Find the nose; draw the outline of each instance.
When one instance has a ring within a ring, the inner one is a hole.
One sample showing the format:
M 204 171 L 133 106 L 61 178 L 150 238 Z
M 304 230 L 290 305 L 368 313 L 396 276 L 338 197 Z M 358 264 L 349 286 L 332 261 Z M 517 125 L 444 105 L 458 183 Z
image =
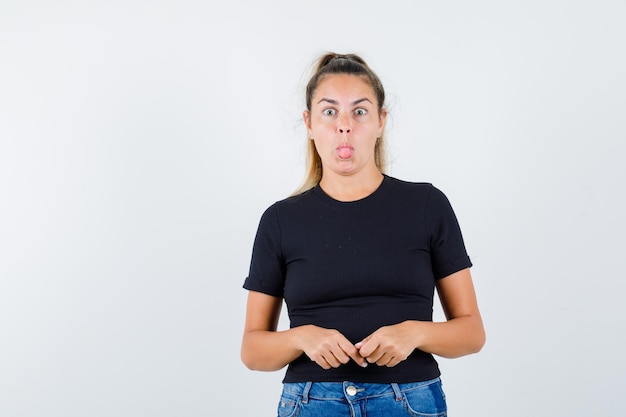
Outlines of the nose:
M 349 116 L 345 115 L 344 115 L 338 119 L 337 126 L 338 132 L 342 134 L 351 132 L 351 125 Z

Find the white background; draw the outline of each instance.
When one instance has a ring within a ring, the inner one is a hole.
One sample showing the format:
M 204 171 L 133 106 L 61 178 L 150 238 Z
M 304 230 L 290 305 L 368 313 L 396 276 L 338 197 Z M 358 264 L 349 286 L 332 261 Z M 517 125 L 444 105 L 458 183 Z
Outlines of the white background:
M 623 335 L 624 331 L 626 205 L 624 147 L 626 136 L 626 7 L 622 1 L 315 1 L 219 2 L 195 1 L 0 1 L 0 416 L 274 416 L 283 373 L 249 372 L 238 359 L 246 293 L 241 287 L 247 272 L 254 234 L 263 209 L 295 190 L 303 175 L 305 131 L 301 126 L 304 87 L 312 61 L 325 50 L 360 53 L 381 77 L 388 93 L 391 175 L 407 180 L 432 182 L 448 195 L 458 215 L 474 267 L 473 273 L 489 340 L 481 354 L 440 362 L 451 416 L 621 416 L 626 382 Z

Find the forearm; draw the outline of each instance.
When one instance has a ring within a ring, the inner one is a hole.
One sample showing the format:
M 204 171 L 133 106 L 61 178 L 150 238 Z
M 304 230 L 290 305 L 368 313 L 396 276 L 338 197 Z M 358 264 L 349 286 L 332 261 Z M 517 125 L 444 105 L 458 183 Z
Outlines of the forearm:
M 413 328 L 412 332 L 415 336 L 415 347 L 425 352 L 431 353 L 448 358 L 454 358 L 478 352 L 483 346 L 485 342 L 485 334 L 482 322 L 480 316 L 462 316 L 443 322 L 435 322 L 409 321 L 404 323 Z
M 281 331 L 254 330 L 245 333 L 243 338 L 241 352 L 241 358 L 243 362 L 249 369 L 263 371 L 274 371 L 282 368 L 300 356 L 304 352 L 298 348 L 296 343 L 298 328 Z

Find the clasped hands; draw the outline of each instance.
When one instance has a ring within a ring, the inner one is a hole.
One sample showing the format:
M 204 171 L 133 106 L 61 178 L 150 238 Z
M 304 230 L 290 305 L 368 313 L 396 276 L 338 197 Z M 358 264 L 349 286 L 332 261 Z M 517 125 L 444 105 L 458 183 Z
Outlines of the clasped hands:
M 398 324 L 382 327 L 377 330 L 358 343 L 353 344 L 337 330 L 323 328 L 312 325 L 303 326 L 299 328 L 302 334 L 301 341 L 301 348 L 308 357 L 324 369 L 336 368 L 352 359 L 360 366 L 365 367 L 369 364 L 391 367 L 395 366 L 406 359 L 417 346 L 416 341 L 415 322 L 406 321 Z

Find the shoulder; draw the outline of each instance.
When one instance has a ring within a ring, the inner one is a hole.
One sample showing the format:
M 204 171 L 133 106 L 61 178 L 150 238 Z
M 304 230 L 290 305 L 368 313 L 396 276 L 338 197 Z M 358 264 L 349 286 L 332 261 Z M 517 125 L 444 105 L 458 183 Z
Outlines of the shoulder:
M 281 219 L 291 217 L 306 210 L 314 204 L 313 190 L 309 190 L 300 194 L 288 197 L 273 203 L 263 212 L 262 219 L 267 220 L 272 219 L 272 221 L 277 222 Z
M 403 180 L 389 176 L 385 176 L 391 185 L 395 188 L 406 190 L 427 190 L 434 187 L 431 183 L 427 182 L 416 182 Z
M 406 197 L 411 196 L 422 199 L 430 199 L 432 194 L 435 194 L 435 198 L 445 194 L 430 182 L 416 182 L 403 180 L 393 177 L 387 176 L 388 180 L 393 193 L 397 195 Z
M 444 192 L 430 182 L 414 182 L 397 179 L 398 178 L 388 177 L 390 184 L 391 194 L 396 202 L 402 202 L 411 204 L 415 207 L 421 207 L 428 212 L 439 211 L 450 206 L 450 201 Z
M 294 209 L 298 209 L 311 204 L 314 199 L 314 189 L 310 189 L 299 194 L 290 196 L 281 200 L 277 201 L 270 206 L 268 210 L 280 211 Z

